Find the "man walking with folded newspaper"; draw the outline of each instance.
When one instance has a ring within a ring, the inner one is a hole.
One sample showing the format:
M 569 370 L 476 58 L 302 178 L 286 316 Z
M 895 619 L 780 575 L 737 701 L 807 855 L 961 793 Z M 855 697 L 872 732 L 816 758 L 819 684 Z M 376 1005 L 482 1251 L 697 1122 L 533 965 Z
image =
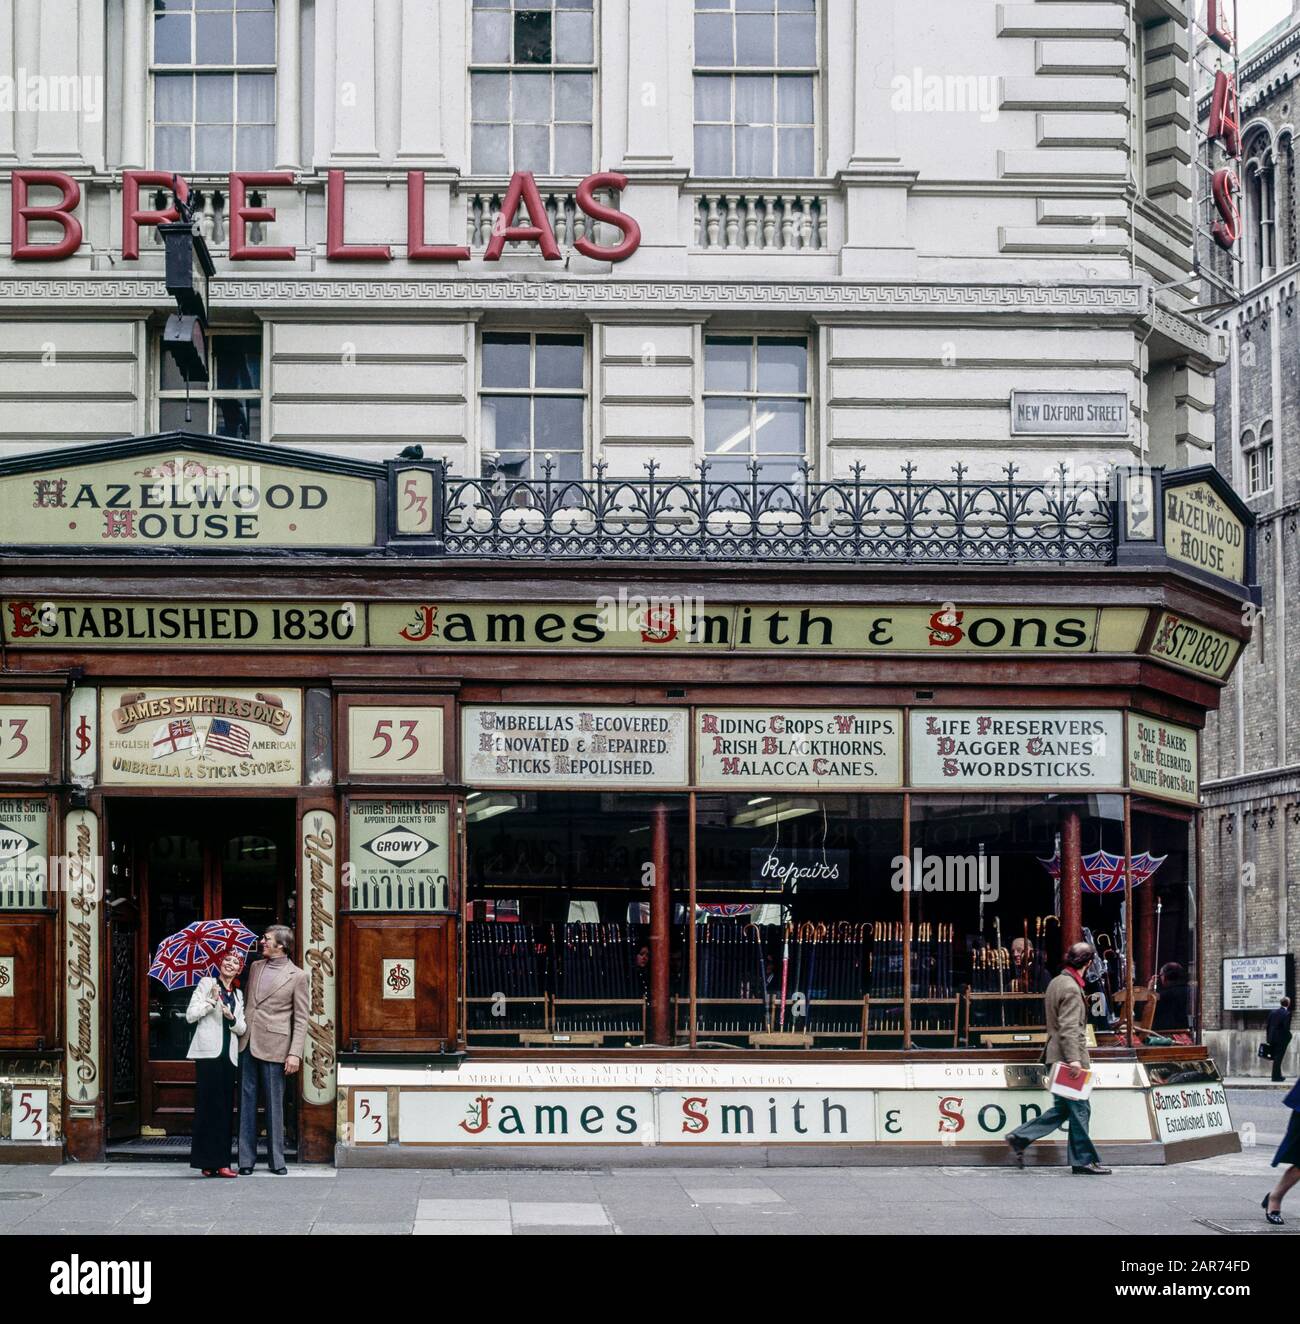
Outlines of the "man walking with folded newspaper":
M 1091 1066 L 1086 1043 L 1087 1014 L 1084 993 L 1084 972 L 1096 956 L 1091 944 L 1081 942 L 1070 946 L 1063 971 L 1049 984 L 1045 997 L 1047 1036 L 1044 1058 L 1050 1073 L 1056 1064 L 1064 1062 L 1074 1071 L 1085 1071 Z M 1068 1121 L 1068 1154 L 1073 1173 L 1083 1175 L 1109 1175 L 1111 1170 L 1102 1166 L 1097 1151 L 1088 1134 L 1090 1104 L 1086 1098 L 1057 1093 L 1053 1107 L 1008 1134 L 1006 1140 L 1019 1166 L 1024 1167 L 1024 1152 L 1032 1142 L 1049 1134 Z

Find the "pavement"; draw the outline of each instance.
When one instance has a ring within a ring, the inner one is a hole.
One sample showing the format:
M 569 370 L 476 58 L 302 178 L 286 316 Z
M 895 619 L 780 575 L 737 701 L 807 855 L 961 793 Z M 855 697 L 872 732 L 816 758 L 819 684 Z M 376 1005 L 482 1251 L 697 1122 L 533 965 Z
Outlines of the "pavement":
M 264 1171 L 237 1181 L 202 1180 L 180 1164 L 0 1166 L 0 1234 L 298 1235 L 788 1235 L 953 1233 L 987 1235 L 1062 1233 L 1289 1236 L 1300 1233 L 1300 1194 L 1293 1199 L 1288 1228 L 1268 1228 L 1258 1204 L 1278 1175 L 1269 1165 L 1287 1117 L 1279 1091 L 1229 1091 L 1234 1120 L 1243 1133 L 1243 1153 L 1189 1164 L 1122 1168 L 1109 1178 L 1074 1177 L 1067 1169 L 963 1168 L 610 1168 L 547 1172 L 502 1170 L 394 1171 L 297 1167 L 280 1179 Z

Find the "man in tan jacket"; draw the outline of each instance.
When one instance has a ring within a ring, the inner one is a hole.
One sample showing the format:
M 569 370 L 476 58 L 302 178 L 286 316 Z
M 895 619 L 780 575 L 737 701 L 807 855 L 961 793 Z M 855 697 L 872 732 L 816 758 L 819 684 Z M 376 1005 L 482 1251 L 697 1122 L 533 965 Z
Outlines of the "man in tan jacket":
M 1083 987 L 1085 971 L 1094 958 L 1094 949 L 1089 943 L 1076 943 L 1067 951 L 1065 968 L 1048 986 L 1045 997 L 1047 1038 L 1043 1059 L 1049 1068 L 1063 1061 L 1075 1069 L 1091 1067 L 1086 1038 L 1087 1016 Z M 1090 1102 L 1057 1096 L 1053 1107 L 1008 1134 L 1006 1139 L 1019 1165 L 1023 1167 L 1023 1154 L 1032 1142 L 1049 1134 L 1068 1122 L 1068 1155 L 1073 1173 L 1083 1175 L 1109 1175 L 1110 1170 L 1103 1167 L 1088 1133 Z
M 240 1175 L 252 1174 L 256 1157 L 258 1096 L 260 1092 L 266 1108 L 269 1169 L 276 1175 L 285 1175 L 283 1103 L 286 1076 L 293 1076 L 300 1070 L 308 1025 L 309 1000 L 307 975 L 289 959 L 294 937 L 291 929 L 277 924 L 267 929 L 260 942 L 263 958 L 249 967 L 245 1002 L 247 1030 L 240 1040 L 241 1093 L 239 1151 Z

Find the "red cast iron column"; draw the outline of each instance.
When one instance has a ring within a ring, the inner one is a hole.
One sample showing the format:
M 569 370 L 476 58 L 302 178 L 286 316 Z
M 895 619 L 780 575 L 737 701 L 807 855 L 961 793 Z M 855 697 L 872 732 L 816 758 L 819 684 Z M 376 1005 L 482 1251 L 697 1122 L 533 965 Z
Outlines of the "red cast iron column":
M 671 928 L 671 895 L 669 873 L 669 811 L 666 805 L 657 805 L 652 812 L 652 842 L 653 880 L 651 910 L 651 1042 L 660 1045 L 671 1045 L 670 960 Z
M 1062 897 L 1062 941 L 1065 950 L 1082 940 L 1081 879 L 1081 824 L 1078 810 L 1066 810 L 1062 824 Z

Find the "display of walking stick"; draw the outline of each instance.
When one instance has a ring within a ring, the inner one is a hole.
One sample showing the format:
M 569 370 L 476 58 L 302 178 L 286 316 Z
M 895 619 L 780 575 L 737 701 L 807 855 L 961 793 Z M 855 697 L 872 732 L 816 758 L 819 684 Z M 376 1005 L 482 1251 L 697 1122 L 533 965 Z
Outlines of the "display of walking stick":
M 1163 904 L 1161 899 L 1157 897 L 1155 905 L 1155 938 L 1153 950 L 1153 964 L 1155 968 L 1153 972 L 1153 977 L 1158 973 L 1160 962 L 1160 940 L 1161 918 Z

